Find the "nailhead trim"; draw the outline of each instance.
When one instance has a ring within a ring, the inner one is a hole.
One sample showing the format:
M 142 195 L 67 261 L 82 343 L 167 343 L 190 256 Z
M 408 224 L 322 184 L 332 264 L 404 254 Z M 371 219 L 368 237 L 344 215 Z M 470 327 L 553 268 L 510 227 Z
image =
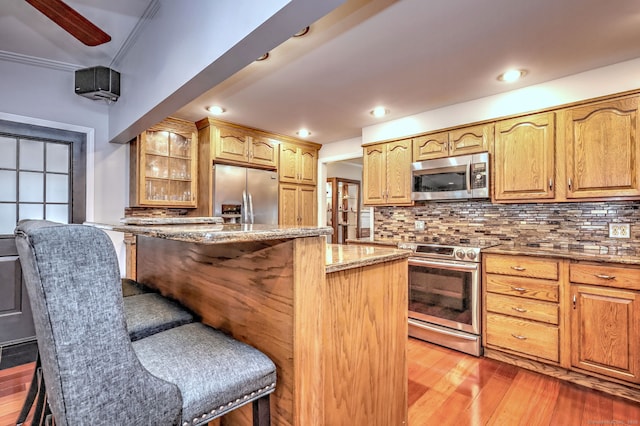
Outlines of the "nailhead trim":
M 276 383 L 271 383 L 273 384 L 268 385 L 263 388 L 257 390 L 248 395 L 245 395 L 241 398 L 236 399 L 235 402 L 229 402 L 226 406 L 222 405 L 217 409 L 213 409 L 208 413 L 202 414 L 200 418 L 197 417 L 192 420 L 192 424 L 196 424 L 200 421 L 205 419 L 209 416 L 213 416 L 217 410 L 222 410 L 229 407 L 233 406 L 234 404 L 238 404 L 241 400 L 245 400 L 256 395 L 275 387 Z M 182 426 L 189 426 L 189 422 L 184 422 Z

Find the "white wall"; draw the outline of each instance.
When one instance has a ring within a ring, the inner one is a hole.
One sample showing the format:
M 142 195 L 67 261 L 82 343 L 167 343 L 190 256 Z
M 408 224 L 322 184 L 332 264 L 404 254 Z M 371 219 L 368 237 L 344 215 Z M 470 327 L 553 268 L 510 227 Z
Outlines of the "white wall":
M 421 113 L 411 116 L 363 128 L 362 133 L 362 142 L 367 143 L 402 137 L 458 125 L 551 107 L 582 100 L 640 88 L 640 58 L 531 86 L 500 94 Z
M 121 97 L 110 113 L 109 140 L 126 143 L 142 131 L 160 121 L 255 60 L 259 56 L 279 45 L 296 32 L 314 22 L 346 0 L 215 0 L 190 0 L 186 8 L 184 2 L 172 0 L 158 0 L 159 7 L 155 13 L 139 31 L 138 37 L 118 62 L 112 66 L 121 73 Z
M 117 222 L 123 214 L 128 195 L 128 145 L 108 144 L 108 105 L 101 101 L 93 101 L 74 94 L 74 72 L 65 71 L 0 60 L 0 118 L 7 120 L 87 133 L 88 139 L 87 190 L 87 221 Z M 122 269 L 124 265 L 124 248 L 121 234 L 112 233 L 111 236 L 118 251 Z

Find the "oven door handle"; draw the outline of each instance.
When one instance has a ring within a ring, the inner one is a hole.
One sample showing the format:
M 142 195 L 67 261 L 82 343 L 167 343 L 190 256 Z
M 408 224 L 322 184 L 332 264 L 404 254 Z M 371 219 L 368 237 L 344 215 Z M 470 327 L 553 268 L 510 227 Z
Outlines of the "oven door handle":
M 421 266 L 439 268 L 444 268 L 452 270 L 463 271 L 477 271 L 480 264 L 474 263 L 450 262 L 443 261 L 429 260 L 418 258 L 413 258 L 409 257 L 408 262 L 409 266 Z

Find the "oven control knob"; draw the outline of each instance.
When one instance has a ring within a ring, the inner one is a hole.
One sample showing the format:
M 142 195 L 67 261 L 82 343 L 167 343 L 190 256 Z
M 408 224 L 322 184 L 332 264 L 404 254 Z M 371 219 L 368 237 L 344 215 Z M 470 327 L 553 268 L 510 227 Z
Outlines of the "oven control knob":
M 463 250 L 460 250 L 456 251 L 456 256 L 461 259 L 463 259 L 465 256 L 465 252 Z
M 471 250 L 470 250 L 466 252 L 466 256 L 470 259 L 475 259 L 477 255 L 475 251 Z

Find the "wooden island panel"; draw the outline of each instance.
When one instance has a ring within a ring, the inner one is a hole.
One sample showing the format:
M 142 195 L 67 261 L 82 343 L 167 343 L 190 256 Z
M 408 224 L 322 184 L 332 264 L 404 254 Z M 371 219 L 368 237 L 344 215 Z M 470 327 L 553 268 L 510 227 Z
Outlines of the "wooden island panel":
M 407 400 L 408 380 L 407 369 L 408 313 L 407 258 L 327 274 L 325 301 L 322 307 L 325 311 L 324 349 L 325 405 L 325 425 L 407 425 Z
M 256 241 L 222 244 L 201 244 L 138 236 L 137 249 L 137 276 L 139 281 L 157 288 L 163 295 L 176 299 L 199 315 L 205 323 L 229 333 L 235 338 L 259 349 L 273 360 L 277 369 L 277 385 L 270 401 L 273 425 L 303 425 L 324 424 L 322 348 L 322 312 L 317 303 L 322 300 L 325 286 L 325 236 L 278 240 Z M 222 417 L 221 424 L 250 424 L 251 404 Z

